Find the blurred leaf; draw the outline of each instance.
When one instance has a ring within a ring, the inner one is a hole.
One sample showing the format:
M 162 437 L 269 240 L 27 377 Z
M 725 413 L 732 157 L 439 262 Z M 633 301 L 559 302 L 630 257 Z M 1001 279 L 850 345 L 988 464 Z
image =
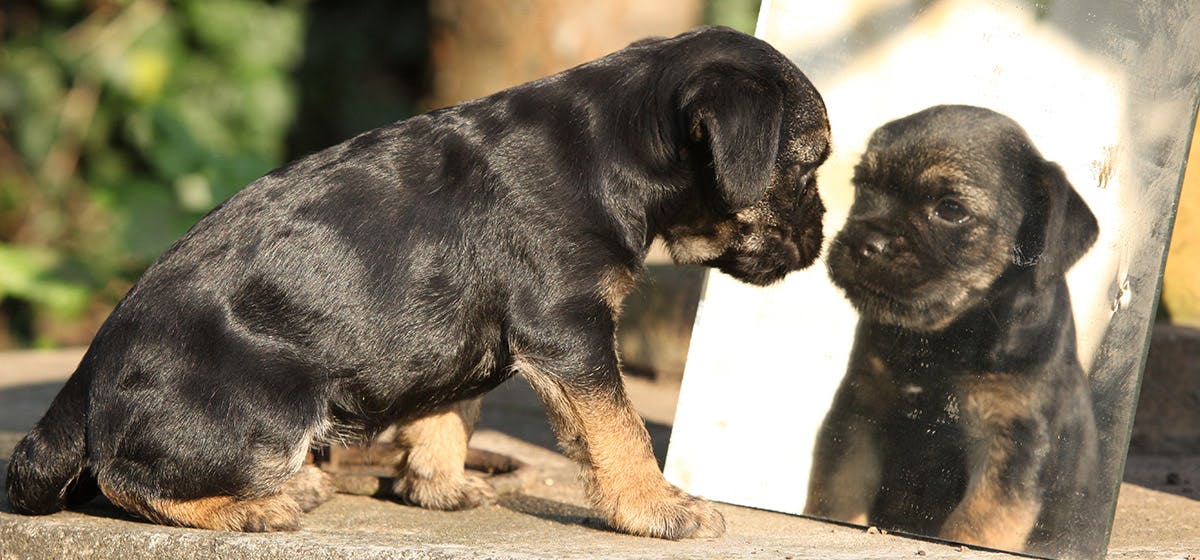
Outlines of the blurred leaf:
M 131 69 L 129 81 L 129 90 L 132 97 L 139 102 L 146 103 L 152 101 L 158 97 L 166 82 L 169 70 L 167 56 L 161 51 L 146 49 L 142 49 L 131 53 L 130 60 Z
M 72 270 L 67 261 L 49 249 L 0 245 L 0 298 L 13 297 L 27 300 L 50 309 L 54 312 L 67 315 L 77 315 L 85 309 L 91 298 L 91 286 L 79 279 L 79 270 Z
M 707 23 L 728 26 L 746 33 L 754 33 L 761 2 L 760 0 L 709 0 L 705 19 Z
M 157 182 L 141 180 L 133 180 L 109 191 L 114 195 L 111 200 L 116 217 L 116 228 L 121 237 L 122 246 L 126 253 L 146 263 L 152 262 L 191 226 L 195 219 L 193 215 L 179 208 L 172 190 Z
M 199 39 L 207 46 L 212 48 L 242 70 L 288 66 L 296 62 L 301 52 L 302 18 L 294 3 L 283 3 L 276 5 L 240 0 L 192 0 L 181 3 Z

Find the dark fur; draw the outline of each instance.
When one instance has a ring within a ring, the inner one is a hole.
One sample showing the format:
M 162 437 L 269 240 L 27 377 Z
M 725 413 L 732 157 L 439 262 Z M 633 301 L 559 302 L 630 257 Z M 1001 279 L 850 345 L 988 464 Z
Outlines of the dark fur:
M 1056 164 L 1044 160 L 1015 121 L 987 109 L 940 105 L 889 123 L 875 132 L 855 174 L 856 197 L 846 224 L 835 238 L 828 257 L 829 274 L 861 314 L 848 370 L 819 436 L 807 510 L 810 514 L 852 519 L 889 528 L 1006 548 L 1012 546 L 1046 554 L 1072 553 L 1101 534 L 1088 532 L 1106 515 L 1089 502 L 1097 472 L 1097 439 L 1086 377 L 1076 355 L 1074 321 L 1064 274 L 1096 240 L 1097 222 Z M 843 498 L 847 484 L 869 485 L 850 501 Z
M 8 474 L 8 493 L 18 512 L 45 514 L 62 508 L 75 478 L 93 474 L 113 501 L 162 523 L 191 524 L 211 518 L 243 530 L 291 529 L 293 505 L 253 499 L 278 497 L 311 443 L 367 435 L 398 423 L 436 417 L 415 434 L 454 429 L 462 441 L 463 419 L 446 411 L 500 384 L 517 370 L 531 377 L 549 404 L 565 448 L 586 466 L 602 515 L 622 531 L 672 538 L 719 533 L 724 525 L 712 507 L 668 486 L 658 474 L 621 480 L 619 473 L 654 467 L 645 431 L 623 395 L 613 329 L 621 297 L 633 284 L 652 239 L 663 236 L 679 261 L 712 265 L 750 283 L 767 284 L 811 263 L 820 248 L 822 208 L 813 173 L 827 156 L 829 127 L 821 97 L 797 68 L 766 43 L 726 28 L 707 28 L 668 39 L 651 39 L 551 77 L 371 131 L 269 173 L 212 211 L 153 265 L 104 323 L 80 365 L 41 422 L 17 447 Z M 650 490 L 640 511 L 610 495 L 635 483 Z M 622 429 L 595 435 L 605 412 L 617 411 Z M 598 463 L 614 451 L 602 446 L 623 447 L 618 464 Z M 443 463 L 458 452 L 426 446 Z M 476 502 L 451 500 L 445 507 L 468 507 Z

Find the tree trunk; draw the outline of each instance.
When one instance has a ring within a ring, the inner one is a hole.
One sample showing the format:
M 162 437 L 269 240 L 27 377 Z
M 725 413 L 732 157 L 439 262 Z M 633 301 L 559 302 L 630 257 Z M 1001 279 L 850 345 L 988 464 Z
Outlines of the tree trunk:
M 428 110 L 479 97 L 589 61 L 621 48 L 634 41 L 649 36 L 671 36 L 698 25 L 703 15 L 703 3 L 699 0 L 606 0 L 601 2 L 577 0 L 431 0 L 431 66 L 433 70 L 431 93 L 425 104 Z

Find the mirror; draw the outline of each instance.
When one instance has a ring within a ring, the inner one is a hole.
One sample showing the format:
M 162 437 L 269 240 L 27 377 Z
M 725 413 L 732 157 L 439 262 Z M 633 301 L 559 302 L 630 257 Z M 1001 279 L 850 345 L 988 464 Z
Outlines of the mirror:
M 697 315 L 665 469 L 667 477 L 683 489 L 721 501 L 1053 558 L 1101 558 L 1106 546 L 1185 159 L 1196 113 L 1200 59 L 1200 6 L 1157 0 L 857 0 L 841 3 L 764 1 L 756 33 L 790 56 L 823 93 L 833 127 L 834 155 L 820 171 L 819 187 L 828 208 L 822 261 L 768 289 L 748 287 L 716 272 L 709 275 Z

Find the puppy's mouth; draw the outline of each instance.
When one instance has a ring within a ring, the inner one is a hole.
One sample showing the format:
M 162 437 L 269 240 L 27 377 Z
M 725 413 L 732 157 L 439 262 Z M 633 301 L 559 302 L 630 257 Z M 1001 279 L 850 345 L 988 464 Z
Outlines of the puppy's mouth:
M 819 257 L 822 241 L 822 230 L 818 227 L 805 229 L 800 235 L 784 236 L 781 232 L 763 233 L 752 233 L 736 241 L 734 246 L 716 258 L 706 263 L 739 280 L 754 285 L 763 286 L 772 284 L 781 280 L 790 272 L 810 266 Z
M 704 264 L 713 267 L 743 282 L 758 286 L 766 286 L 779 281 L 792 271 L 803 266 L 797 260 L 799 254 L 793 250 L 788 257 L 778 252 L 768 255 L 727 252 L 719 257 Z
M 822 225 L 825 208 L 816 190 L 814 186 L 804 193 L 804 198 L 790 204 L 773 204 L 768 198 L 757 206 L 739 214 L 735 227 L 736 232 L 726 251 L 706 264 L 714 267 L 744 282 L 761 286 L 777 282 L 793 271 L 807 268 L 819 257 L 824 239 Z

